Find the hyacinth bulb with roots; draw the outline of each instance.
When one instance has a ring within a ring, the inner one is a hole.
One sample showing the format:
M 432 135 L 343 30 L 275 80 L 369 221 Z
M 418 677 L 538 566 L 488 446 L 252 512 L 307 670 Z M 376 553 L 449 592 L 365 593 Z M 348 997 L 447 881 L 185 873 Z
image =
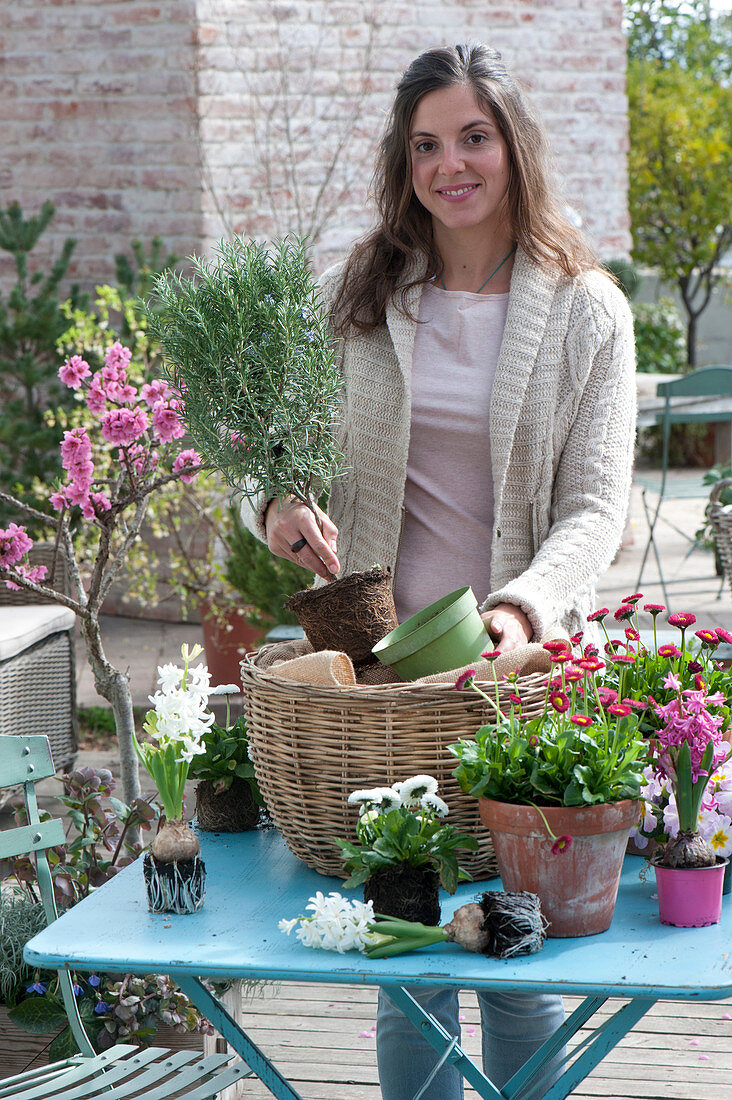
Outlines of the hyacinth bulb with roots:
M 202 647 L 182 645 L 183 668 L 170 664 L 159 667 L 159 689 L 151 699 L 154 708 L 146 713 L 144 731 L 154 740 L 140 744 L 135 742 L 138 756 L 155 783 L 163 806 L 165 821 L 142 860 L 149 905 L 151 912 L 191 913 L 201 908 L 205 893 L 205 867 L 201 858 L 198 838 L 183 818 L 183 796 L 192 756 L 205 752 L 201 738 L 214 722 L 214 715 L 208 708 L 210 677 L 205 666 L 190 666 L 202 652 Z
M 370 930 L 379 935 L 379 943 L 364 950 L 368 958 L 386 958 L 443 942 L 454 943 L 469 951 L 503 959 L 537 952 L 545 941 L 547 923 L 541 912 L 539 897 L 527 891 L 512 892 L 490 891 L 484 893 L 474 902 L 468 903 L 458 908 L 449 922 L 442 926 L 428 926 L 414 922 L 378 917 L 370 926 Z

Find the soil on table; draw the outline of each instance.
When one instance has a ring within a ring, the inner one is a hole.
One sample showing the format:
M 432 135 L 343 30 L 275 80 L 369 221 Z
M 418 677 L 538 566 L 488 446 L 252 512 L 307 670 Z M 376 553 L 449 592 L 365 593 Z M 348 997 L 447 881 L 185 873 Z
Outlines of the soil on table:
M 200 781 L 196 787 L 196 817 L 198 826 L 205 830 L 215 832 L 243 832 L 252 830 L 258 826 L 260 817 L 260 810 L 253 797 L 250 786 L 244 779 L 235 776 L 231 785 L 217 794 L 214 781 L 208 780 Z
M 431 926 L 439 925 L 441 913 L 439 899 L 439 874 L 430 868 L 415 868 L 408 864 L 402 863 L 392 867 L 384 867 L 373 873 L 364 885 L 364 901 L 373 901 L 374 913 L 410 921 L 416 921 Z

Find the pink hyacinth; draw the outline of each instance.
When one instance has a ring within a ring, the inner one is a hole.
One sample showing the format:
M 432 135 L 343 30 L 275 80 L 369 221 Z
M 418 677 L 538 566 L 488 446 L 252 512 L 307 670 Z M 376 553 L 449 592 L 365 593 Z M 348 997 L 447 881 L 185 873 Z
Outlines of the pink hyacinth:
M 163 443 L 168 443 L 185 435 L 185 428 L 180 419 L 177 409 L 177 402 L 172 402 L 168 404 L 163 401 L 158 401 L 152 408 L 152 418 L 154 430 L 159 441 Z
M 715 743 L 714 768 L 726 758 L 729 747 L 723 740 L 722 728 L 723 716 L 711 714 L 708 708 L 725 702 L 722 693 L 708 695 L 703 691 L 686 690 L 666 705 L 655 704 L 655 710 L 664 723 L 657 733 L 660 750 L 657 765 L 661 774 L 671 777 L 675 774 L 674 762 L 678 748 L 685 742 L 689 744 L 691 756 L 692 779 L 696 782 L 703 754 L 710 740 Z
M 58 372 L 58 376 L 65 385 L 75 390 L 80 388 L 82 380 L 90 376 L 91 372 L 88 363 L 78 354 L 66 359 L 66 360 Z
M 123 446 L 133 443 L 142 436 L 149 426 L 149 418 L 147 413 L 141 408 L 134 410 L 125 409 L 111 410 L 104 414 L 101 421 L 102 434 L 108 442 Z
M 33 546 L 33 540 L 28 536 L 24 527 L 11 522 L 6 529 L 0 529 L 0 566 L 6 567 L 15 566 Z
M 181 480 L 187 483 L 191 483 L 197 475 L 197 468 L 201 466 L 202 462 L 201 456 L 194 449 L 188 449 L 180 452 L 173 463 L 173 472 L 177 473 L 187 467 L 191 467 L 190 471 L 181 474 Z

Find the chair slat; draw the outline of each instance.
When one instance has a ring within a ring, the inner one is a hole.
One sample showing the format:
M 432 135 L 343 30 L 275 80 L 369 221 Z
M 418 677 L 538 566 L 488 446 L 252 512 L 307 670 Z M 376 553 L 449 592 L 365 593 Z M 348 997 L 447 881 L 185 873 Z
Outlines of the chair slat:
M 18 736 L 2 735 L 0 739 L 0 788 L 12 786 L 53 776 L 55 772 L 48 738 L 44 736 Z
M 209 1090 L 203 1095 L 214 1096 L 222 1089 L 214 1072 L 231 1060 L 232 1055 L 228 1053 L 199 1057 L 195 1063 L 184 1068 L 176 1068 L 175 1054 L 161 1062 L 156 1062 L 143 1073 L 122 1082 L 104 1095 L 104 1100 L 131 1100 L 138 1097 L 143 1100 L 168 1100 L 179 1095 L 182 1089 L 188 1089 L 200 1084 Z
M 63 824 L 60 819 L 54 819 L 44 822 L 16 827 L 0 832 L 0 858 L 8 858 L 27 853 L 41 851 L 53 846 L 66 844 L 66 839 Z
M 98 1076 L 101 1070 L 108 1066 L 112 1066 L 128 1054 L 138 1051 L 137 1047 L 125 1044 L 120 1044 L 91 1059 L 79 1060 L 74 1067 L 57 1076 L 50 1082 L 45 1074 L 39 1082 L 41 1071 L 33 1071 L 20 1077 L 32 1078 L 33 1082 L 26 1087 L 8 1094 L 14 1100 L 49 1100 L 62 1097 L 66 1100 L 71 1096 L 71 1090 L 75 1084 Z M 93 1083 L 99 1093 L 99 1082 Z M 8 1079 L 3 1085 L 9 1084 L 13 1079 Z

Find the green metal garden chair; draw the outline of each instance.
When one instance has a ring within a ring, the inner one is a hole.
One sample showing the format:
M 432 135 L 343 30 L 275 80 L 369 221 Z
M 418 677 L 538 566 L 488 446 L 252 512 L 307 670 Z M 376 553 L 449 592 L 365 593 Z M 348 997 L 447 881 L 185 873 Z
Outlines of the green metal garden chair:
M 664 521 L 690 542 L 691 546 L 687 556 L 699 545 L 694 535 L 661 515 L 661 508 L 664 502 L 673 499 L 689 499 L 707 495 L 709 489 L 702 487 L 702 476 L 683 479 L 677 488 L 669 487 L 668 476 L 670 429 L 673 423 L 709 423 L 732 420 L 732 409 L 721 410 L 709 405 L 715 398 L 732 397 L 732 366 L 706 366 L 675 380 L 657 384 L 657 395 L 664 398 L 664 406 L 658 420 L 662 430 L 662 453 L 660 474 L 649 478 L 636 473 L 635 479 L 642 489 L 642 500 L 649 531 L 636 585 L 640 591 L 644 570 L 652 548 L 666 605 L 670 603 L 655 534 L 657 522 Z M 685 398 L 683 411 L 675 407 L 674 398 Z M 655 507 L 649 499 L 648 493 L 656 494 Z
M 100 1097 L 104 1100 L 164 1100 L 175 1097 L 183 1100 L 208 1100 L 236 1081 L 252 1073 L 241 1060 L 231 1067 L 232 1054 L 203 1055 L 195 1051 L 171 1052 L 162 1048 L 142 1049 L 133 1045 L 118 1045 L 100 1054 L 95 1053 L 79 1014 L 70 973 L 65 969 L 57 971 L 65 1009 L 80 1054 L 0 1081 L 0 1098 L 11 1100 L 77 1100 Z M 35 786 L 39 780 L 55 775 L 48 737 L 42 736 L 0 737 L 0 789 L 9 786 L 23 786 L 29 824 L 0 831 L 0 859 L 24 854 L 35 854 L 38 884 L 48 924 L 58 917 L 46 849 L 66 842 L 61 819 L 40 821 Z

